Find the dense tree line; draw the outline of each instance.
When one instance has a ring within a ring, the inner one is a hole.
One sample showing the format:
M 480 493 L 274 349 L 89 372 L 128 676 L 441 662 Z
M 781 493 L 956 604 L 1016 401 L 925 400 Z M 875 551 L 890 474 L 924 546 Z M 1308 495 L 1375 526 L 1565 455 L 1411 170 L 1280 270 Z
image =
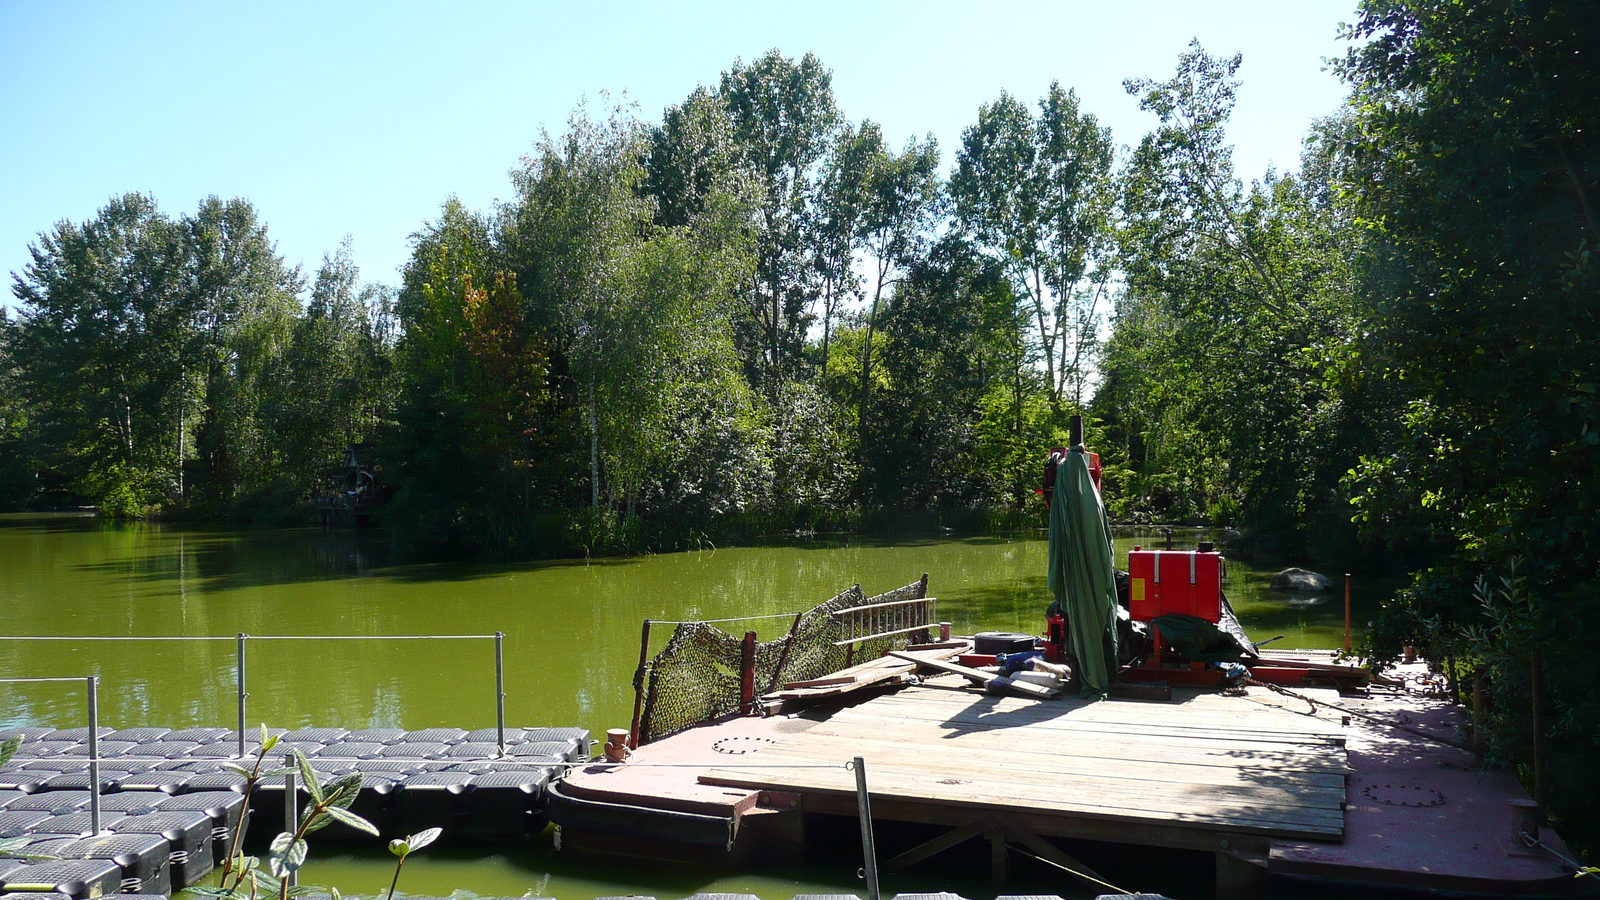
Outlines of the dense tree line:
M 140 194 L 116 199 L 86 224 L 63 223 L 40 237 L 30 266 L 13 277 L 20 317 L 4 324 L 6 500 L 13 503 L 92 503 L 115 515 L 260 516 L 306 503 L 348 442 L 372 443 L 400 492 L 385 519 L 402 542 L 434 552 L 523 556 L 682 546 L 779 531 L 844 526 L 914 510 L 967 521 L 1029 514 L 1041 449 L 1063 441 L 1066 418 L 1086 408 L 1102 324 L 1113 292 L 1113 151 L 1109 132 L 1057 84 L 1034 106 L 1002 93 L 963 137 L 948 184 L 932 137 L 890 147 L 876 122 L 848 120 L 835 105 L 830 74 L 814 56 L 792 59 L 773 51 L 695 90 L 651 124 L 627 110 L 577 110 L 560 134 L 546 134 L 513 172 L 514 198 L 485 212 L 450 201 L 419 232 L 398 289 L 364 286 L 341 248 L 310 279 L 283 264 L 247 201 L 207 201 L 195 215 L 173 219 Z

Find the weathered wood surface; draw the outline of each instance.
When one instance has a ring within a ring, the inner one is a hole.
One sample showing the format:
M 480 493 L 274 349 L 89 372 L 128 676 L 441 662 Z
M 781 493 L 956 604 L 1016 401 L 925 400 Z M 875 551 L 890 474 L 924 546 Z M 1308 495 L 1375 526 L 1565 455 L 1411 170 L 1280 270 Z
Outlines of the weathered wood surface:
M 871 793 L 906 804 L 968 807 L 1071 819 L 1077 833 L 1086 820 L 1181 827 L 1327 841 L 1342 839 L 1348 765 L 1341 728 L 1258 688 L 1241 697 L 1189 690 L 1175 690 L 1173 702 L 1037 700 L 983 695 L 944 678 L 844 709 L 804 733 L 787 736 L 748 758 L 763 768 L 720 767 L 701 776 L 702 783 L 829 795 L 854 794 L 854 775 L 844 769 L 771 767 L 775 763 L 842 763 L 858 755 L 865 758 Z

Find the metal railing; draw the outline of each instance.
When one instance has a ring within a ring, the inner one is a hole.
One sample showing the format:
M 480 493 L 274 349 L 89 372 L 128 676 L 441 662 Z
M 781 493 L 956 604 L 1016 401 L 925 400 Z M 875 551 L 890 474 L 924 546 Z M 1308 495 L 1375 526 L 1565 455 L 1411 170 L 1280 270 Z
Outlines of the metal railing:
M 382 640 L 432 641 L 441 640 L 490 640 L 494 641 L 495 699 L 498 755 L 503 757 L 506 751 L 505 726 L 504 654 L 503 649 L 505 633 L 453 635 L 256 635 L 240 632 L 233 636 L 36 636 L 0 635 L 0 640 L 26 642 L 188 642 L 235 641 L 235 654 L 237 713 L 237 741 L 239 758 L 247 757 L 247 660 L 246 645 L 248 641 L 359 641 Z M 19 678 L 0 681 L 24 681 L 77 680 L 73 678 Z
M 91 825 L 94 836 L 101 832 L 101 808 L 100 758 L 98 751 L 99 724 L 98 719 L 98 676 L 60 676 L 56 677 L 16 677 L 0 678 L 0 683 L 54 683 L 83 681 L 86 687 L 87 701 L 87 711 Z

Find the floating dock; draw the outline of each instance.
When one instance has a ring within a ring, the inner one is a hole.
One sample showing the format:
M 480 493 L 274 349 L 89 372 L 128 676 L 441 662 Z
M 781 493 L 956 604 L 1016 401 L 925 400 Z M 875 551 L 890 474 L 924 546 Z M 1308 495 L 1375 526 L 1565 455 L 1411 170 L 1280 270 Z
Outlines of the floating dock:
M 856 777 L 843 764 L 863 757 L 873 819 L 947 828 L 943 835 L 882 862 L 885 871 L 906 869 L 966 840 L 988 839 L 996 877 L 1003 877 L 1010 848 L 1079 869 L 1089 868 L 1064 850 L 1098 842 L 1209 852 L 1215 860 L 1217 896 L 1253 896 L 1273 877 L 1359 882 L 1366 885 L 1463 891 L 1493 896 L 1574 894 L 1593 890 L 1554 854 L 1519 837 L 1516 803 L 1527 799 L 1510 774 L 1481 768 L 1473 755 L 1426 737 L 1453 738 L 1459 725 L 1452 705 L 1416 692 L 1375 688 L 1358 697 L 1327 688 L 1296 688 L 1293 696 L 1255 686 L 1231 691 L 1174 688 L 1170 701 L 1049 701 L 988 695 L 954 676 L 939 676 L 849 705 L 761 719 L 738 718 L 696 728 L 639 748 L 629 765 L 577 768 L 551 790 L 551 814 L 567 843 L 598 850 L 637 852 L 627 834 L 648 835 L 656 856 L 687 851 L 730 859 L 803 856 L 806 815 L 857 815 Z M 1535 834 L 1551 851 L 1570 856 L 1552 831 Z M 691 849 L 679 851 L 659 846 L 674 833 Z M 1412 729 L 1405 731 L 1362 719 L 1363 715 Z
M 21 749 L 0 772 L 0 839 L 31 838 L 23 852 L 57 858 L 42 862 L 0 855 L 0 893 L 45 887 L 79 900 L 111 893 L 166 894 L 200 883 L 229 855 L 236 831 L 245 823 L 244 846 L 260 847 L 285 827 L 285 785 L 283 777 L 260 780 L 245 809 L 246 779 L 230 767 L 254 765 L 259 735 L 246 734 L 246 757 L 239 759 L 239 732 L 222 728 L 101 730 L 97 742 L 100 796 L 91 793 L 88 727 L 63 729 L 29 728 L 0 731 L 0 740 L 22 736 Z M 588 731 L 575 728 L 506 729 L 503 755 L 500 729 L 431 728 L 426 730 L 313 728 L 294 731 L 272 730 L 279 740 L 265 758 L 265 769 L 279 768 L 290 751 L 302 754 L 325 784 L 355 771 L 363 774 L 363 789 L 351 808 L 389 834 L 413 833 L 434 826 L 445 828 L 446 841 L 526 842 L 545 830 L 545 786 L 572 764 L 590 758 Z M 337 823 L 318 834 L 320 840 L 369 837 Z

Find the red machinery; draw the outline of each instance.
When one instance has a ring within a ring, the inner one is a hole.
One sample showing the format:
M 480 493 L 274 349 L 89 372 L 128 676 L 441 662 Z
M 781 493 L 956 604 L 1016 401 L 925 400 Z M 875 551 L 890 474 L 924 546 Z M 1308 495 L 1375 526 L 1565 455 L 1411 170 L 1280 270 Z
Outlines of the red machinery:
M 1183 613 L 1215 624 L 1221 620 L 1221 590 L 1222 558 L 1218 552 L 1142 550 L 1136 547 L 1129 555 L 1130 595 L 1129 610 L 1134 621 L 1149 621 L 1166 614 Z

